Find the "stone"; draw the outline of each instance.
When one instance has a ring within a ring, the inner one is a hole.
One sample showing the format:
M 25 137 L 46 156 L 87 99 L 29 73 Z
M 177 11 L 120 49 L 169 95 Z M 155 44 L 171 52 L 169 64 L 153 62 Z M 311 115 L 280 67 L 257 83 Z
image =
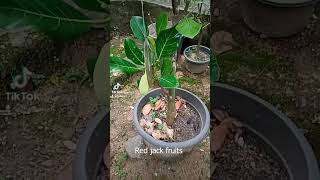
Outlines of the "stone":
M 53 164 L 53 160 L 49 160 L 51 159 L 44 161 L 40 164 L 46 167 L 50 167 L 53 166 L 54 162 Z
M 138 159 L 142 157 L 142 154 L 141 153 L 137 153 L 135 152 L 136 148 L 141 149 L 143 148 L 143 140 L 141 136 L 139 135 L 136 136 L 128 139 L 128 140 L 125 145 L 126 152 L 127 152 L 129 157 L 133 159 Z
M 235 42 L 231 33 L 224 31 L 218 31 L 213 34 L 210 40 L 212 45 L 211 49 L 212 48 L 217 54 L 222 54 L 220 53 L 226 52 L 230 50 L 232 50 L 233 46 L 237 46 L 237 43 Z
M 63 141 L 63 145 L 70 150 L 75 150 L 76 148 L 76 144 L 71 141 L 67 140 L 65 141 Z

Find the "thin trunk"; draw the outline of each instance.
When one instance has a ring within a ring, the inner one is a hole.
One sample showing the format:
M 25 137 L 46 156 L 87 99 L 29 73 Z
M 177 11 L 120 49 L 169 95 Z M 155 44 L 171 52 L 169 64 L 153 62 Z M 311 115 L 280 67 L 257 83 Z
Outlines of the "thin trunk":
M 198 59 L 200 55 L 200 51 L 201 47 L 200 46 L 202 42 L 203 36 L 203 31 L 201 31 L 198 42 L 197 50 L 196 52 L 196 56 Z
M 148 82 L 148 84 L 150 88 L 153 87 L 153 78 L 152 74 L 151 57 L 151 52 L 148 40 L 145 40 L 144 45 L 144 50 L 145 66 L 145 70 Z
M 167 124 L 170 126 L 172 126 L 175 120 L 176 113 L 175 102 L 175 89 L 169 89 L 168 102 L 168 104 L 167 109 L 168 107 L 167 114 Z

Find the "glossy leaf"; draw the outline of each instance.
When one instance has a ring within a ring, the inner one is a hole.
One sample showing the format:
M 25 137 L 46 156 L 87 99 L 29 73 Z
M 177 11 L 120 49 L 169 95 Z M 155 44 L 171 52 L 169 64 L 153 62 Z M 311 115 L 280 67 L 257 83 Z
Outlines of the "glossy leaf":
M 177 30 L 174 27 L 169 29 L 161 31 L 161 32 L 156 40 L 156 48 L 158 59 L 160 59 L 166 57 L 170 57 L 177 51 L 179 44 L 180 37 L 181 37 Z
M 162 59 L 161 74 L 163 76 L 167 76 L 172 75 L 173 71 L 173 65 L 172 58 L 166 57 L 168 58 L 164 58 Z
M 159 34 L 162 30 L 163 30 L 167 29 L 168 25 L 168 18 L 167 14 L 163 13 L 159 15 L 156 19 L 156 32 L 158 36 Z
M 147 94 L 149 90 L 149 86 L 147 77 L 146 72 L 141 78 L 140 82 L 139 83 L 139 90 L 141 95 L 145 95 Z
M 0 0 L 0 28 L 10 31 L 27 26 L 30 26 L 34 29 L 45 33 L 51 37 L 58 40 L 65 40 L 72 39 L 80 35 L 85 32 L 89 31 L 91 27 L 95 26 L 105 27 L 109 21 L 109 17 L 107 15 L 100 19 L 92 19 L 87 16 L 81 11 L 72 6 L 64 1 L 60 0 L 31 0 Z
M 168 75 L 166 76 L 161 76 L 160 79 L 160 85 L 161 87 L 169 89 L 176 88 L 179 86 L 179 83 L 177 79 L 174 75 Z
M 203 26 L 199 23 L 195 21 L 194 21 L 192 17 L 188 17 L 190 18 L 185 18 L 180 21 L 177 25 L 176 28 L 178 32 L 184 36 L 192 39 L 193 38 L 198 35 L 202 27 Z
M 109 44 L 105 44 L 107 45 L 104 45 L 100 52 L 99 56 L 95 65 L 95 67 L 93 75 L 93 79 L 94 89 L 99 102 L 101 105 L 108 106 L 109 102 L 110 85 L 109 78 L 110 77 L 109 72 L 108 62 L 109 52 Z
M 124 42 L 124 46 L 126 55 L 132 62 L 139 65 L 143 65 L 144 63 L 144 56 L 141 50 L 139 49 L 134 41 L 128 38 L 126 38 Z
M 128 74 L 133 74 L 137 72 L 141 71 L 145 68 L 142 66 L 137 65 L 126 59 L 125 59 L 118 57 L 114 57 L 113 55 L 110 59 L 110 64 L 111 72 L 122 72 Z
M 139 16 L 133 16 L 130 21 L 130 26 L 132 31 L 136 38 L 138 38 L 140 40 L 144 41 L 148 36 L 148 30 L 145 23 L 144 22 L 143 18 Z

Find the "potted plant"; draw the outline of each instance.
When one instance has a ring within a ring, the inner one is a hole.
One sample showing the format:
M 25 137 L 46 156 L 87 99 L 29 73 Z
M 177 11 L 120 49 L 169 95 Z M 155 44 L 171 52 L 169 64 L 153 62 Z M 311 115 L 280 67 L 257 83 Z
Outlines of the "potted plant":
M 143 41 L 144 46 L 142 53 L 133 40 L 126 38 L 124 47 L 128 59 L 122 59 L 118 57 L 111 57 L 111 71 L 120 71 L 132 74 L 140 71 L 144 71 L 139 84 L 139 90 L 143 96 L 136 103 L 134 108 L 133 123 L 137 131 L 145 141 L 149 147 L 165 149 L 165 152 L 161 155 L 172 157 L 180 154 L 183 152 L 191 150 L 193 146 L 201 142 L 208 134 L 210 119 L 208 110 L 205 104 L 197 96 L 186 90 L 178 88 L 179 83 L 176 77 L 175 56 L 180 47 L 182 37 L 194 37 L 200 32 L 201 24 L 197 22 L 191 17 L 186 16 L 171 28 L 168 28 L 168 16 L 163 13 L 156 20 L 157 39 L 150 38 L 148 29 L 144 20 L 144 16 L 141 17 L 137 16 L 132 17 L 130 25 L 134 35 L 137 39 Z M 157 81 L 161 87 L 148 91 L 157 85 Z M 142 4 L 142 12 L 143 10 L 143 2 Z
M 207 25 L 201 26 L 193 25 L 193 28 L 197 28 L 201 30 L 201 32 L 198 38 L 198 41 L 196 45 L 192 45 L 188 46 L 184 49 L 183 54 L 185 58 L 186 68 L 189 71 L 193 73 L 202 73 L 206 70 L 209 65 L 211 52 L 209 48 L 205 46 L 202 45 L 202 42 L 205 31 L 204 30 L 210 23 L 205 24 Z M 196 16 L 195 19 L 200 22 L 204 19 L 201 14 L 206 14 L 202 9 L 204 3 L 203 0 L 201 1 L 196 3 L 198 7 L 198 11 Z M 186 2 L 185 10 L 188 10 L 190 4 L 190 0 Z M 192 39 L 195 37 L 189 36 L 186 37 Z

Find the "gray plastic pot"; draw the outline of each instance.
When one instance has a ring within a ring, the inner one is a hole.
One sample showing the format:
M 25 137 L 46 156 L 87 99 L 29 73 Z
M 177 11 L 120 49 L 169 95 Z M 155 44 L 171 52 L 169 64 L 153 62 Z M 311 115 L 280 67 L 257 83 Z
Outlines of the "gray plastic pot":
M 195 61 L 190 57 L 188 56 L 188 52 L 197 48 L 199 46 L 197 45 L 193 45 L 186 48 L 183 53 L 185 58 L 185 62 L 186 68 L 187 70 L 193 73 L 202 73 L 207 69 L 209 65 L 210 59 L 205 61 Z M 211 51 L 208 47 L 207 47 L 200 45 L 200 51 L 207 53 L 209 56 Z
M 103 157 L 106 147 L 109 142 L 109 128 L 110 114 L 105 106 L 105 109 L 97 113 L 89 122 L 84 132 L 81 136 L 79 142 L 77 146 L 77 150 L 73 160 L 72 171 L 72 180 L 96 180 L 98 175 L 99 170 L 102 165 L 103 161 Z
M 195 110 L 199 113 L 201 121 L 201 129 L 199 134 L 191 139 L 183 142 L 165 142 L 154 138 L 144 131 L 144 129 L 140 126 L 139 122 L 141 115 L 142 108 L 149 102 L 149 97 L 155 97 L 160 95 L 160 88 L 152 90 L 146 95 L 140 98 L 134 106 L 133 121 L 134 126 L 139 135 L 143 138 L 146 144 L 150 148 L 161 148 L 165 150 L 167 148 L 173 150 L 177 148 L 181 149 L 183 153 L 186 152 L 190 152 L 195 145 L 199 144 L 202 140 L 206 138 L 208 134 L 210 125 L 210 115 L 208 110 L 204 102 L 195 95 L 188 91 L 183 89 L 177 88 L 176 91 L 176 95 L 181 97 L 186 100 L 187 103 L 195 108 Z M 157 154 L 158 157 L 165 159 L 173 159 L 173 157 L 181 157 L 182 154 L 174 153 L 163 153 L 161 154 Z
M 282 163 L 287 170 L 290 178 L 290 180 L 320 180 L 320 175 L 317 161 L 310 145 L 305 138 L 297 128 L 294 123 L 272 105 L 256 96 L 243 90 L 225 84 L 215 83 L 211 88 L 211 99 L 214 101 L 211 104 L 212 108 L 219 108 L 224 107 L 228 109 L 232 115 L 239 118 L 248 128 L 252 132 L 275 152 Z
M 268 37 L 285 37 L 293 35 L 303 30 L 307 25 L 309 21 L 313 14 L 316 3 L 317 0 L 242 0 L 241 3 L 242 16 L 245 23 L 254 31 L 262 34 Z

